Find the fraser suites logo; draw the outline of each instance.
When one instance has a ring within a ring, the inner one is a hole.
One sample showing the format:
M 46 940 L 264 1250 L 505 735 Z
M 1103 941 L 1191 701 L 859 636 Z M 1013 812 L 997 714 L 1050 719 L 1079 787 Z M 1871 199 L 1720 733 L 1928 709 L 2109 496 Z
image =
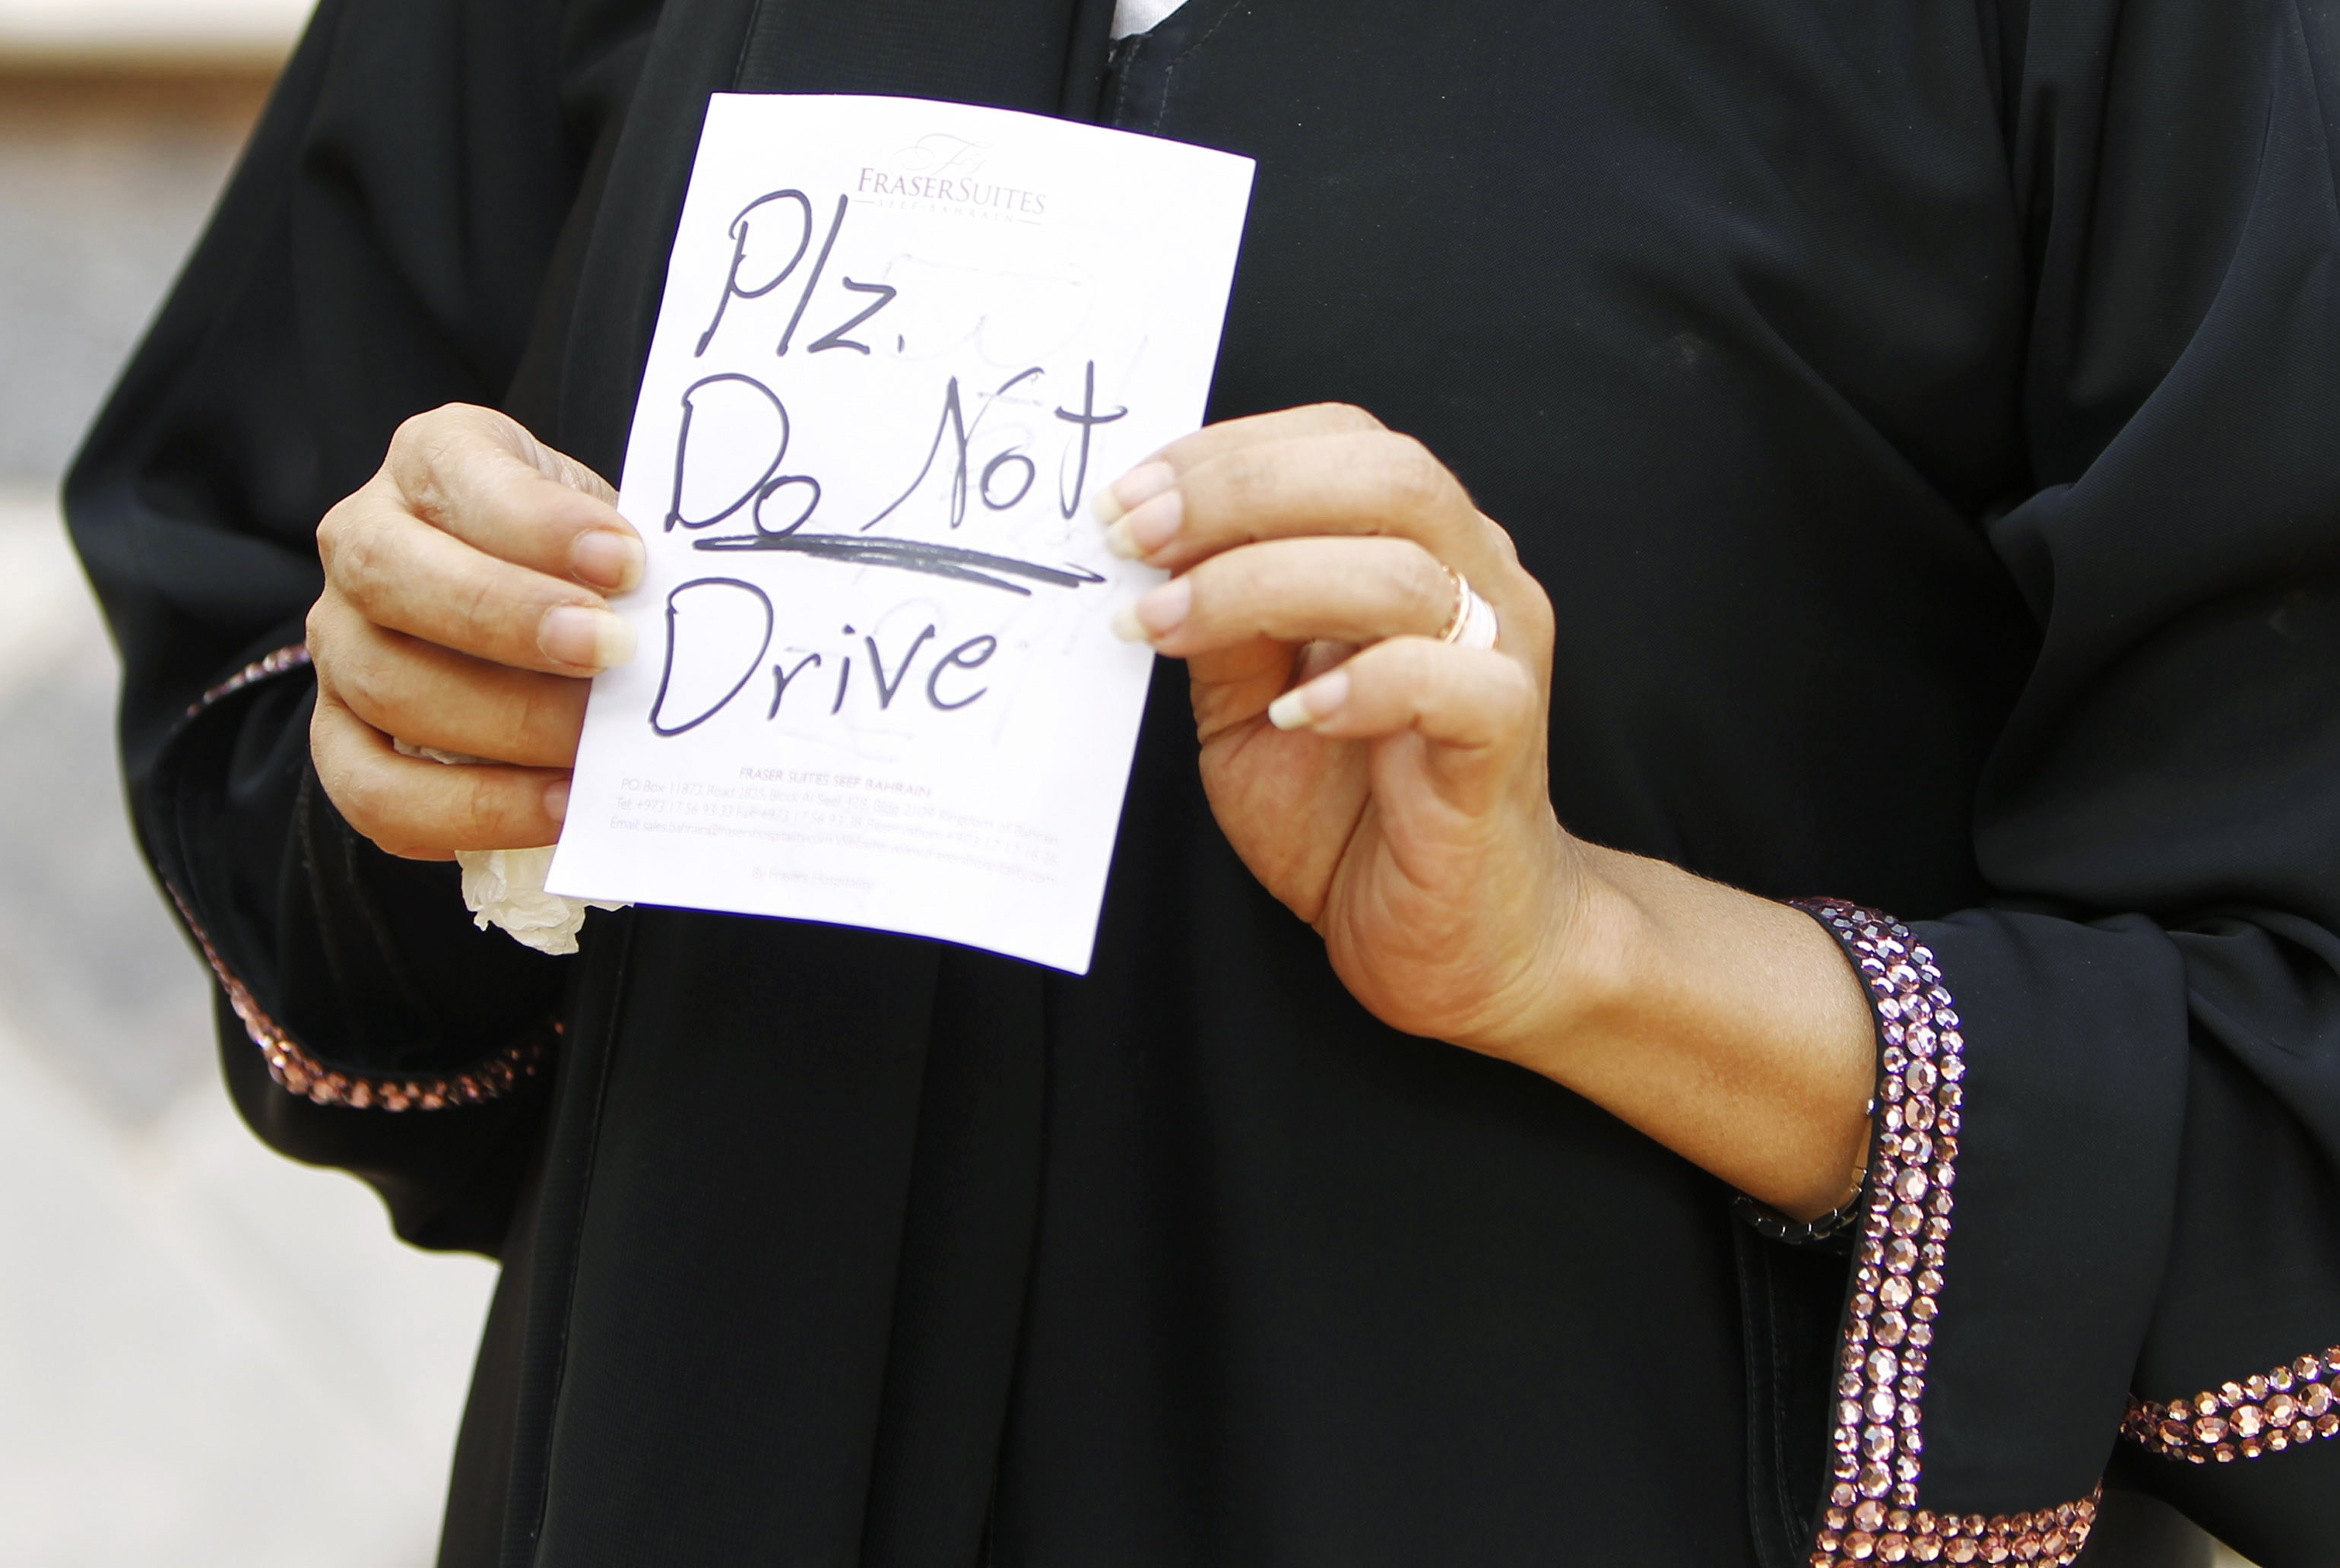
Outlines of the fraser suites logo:
M 1046 220 L 1048 198 L 1045 192 L 1010 184 L 985 172 L 990 147 L 939 132 L 918 139 L 881 165 L 864 166 L 859 173 L 857 192 L 878 204 L 913 207 L 991 220 L 1036 224 Z

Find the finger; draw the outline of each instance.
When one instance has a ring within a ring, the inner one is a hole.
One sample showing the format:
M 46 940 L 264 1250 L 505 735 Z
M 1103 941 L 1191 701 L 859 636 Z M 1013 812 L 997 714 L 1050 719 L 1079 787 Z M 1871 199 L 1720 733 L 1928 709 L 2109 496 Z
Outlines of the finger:
M 590 686 L 584 680 L 496 666 L 372 625 L 329 592 L 310 616 L 308 642 L 313 662 L 343 704 L 365 725 L 410 743 L 522 765 L 565 768 L 572 766 Z
M 398 754 L 387 735 L 357 719 L 321 679 L 311 732 L 312 754 L 321 783 L 342 816 L 355 830 L 392 854 L 418 859 L 446 859 L 456 850 L 535 847 L 555 842 L 567 807 L 570 777 L 565 771 L 495 765 L 453 766 Z
M 1373 739 L 1413 731 L 1443 748 L 1506 754 L 1542 733 L 1539 695 L 1532 679 L 1516 660 L 1494 651 L 1460 648 L 1417 636 L 1381 642 L 1279 697 L 1267 710 L 1271 722 L 1283 730 L 1304 729 L 1330 739 Z
M 1266 638 L 1280 643 L 1335 642 L 1362 645 L 1405 635 L 1436 636 L 1452 622 L 1458 606 L 1456 583 L 1446 568 L 1418 544 L 1407 539 L 1315 537 L 1275 540 L 1237 547 L 1211 557 L 1116 612 L 1113 629 L 1126 641 L 1144 641 L 1170 656 L 1187 657 Z
M 1173 485 L 1132 508 L 1107 528 L 1107 543 L 1116 552 L 1176 572 L 1225 549 L 1264 539 L 1317 535 L 1408 537 L 1485 587 L 1518 570 L 1507 537 L 1479 512 L 1460 483 L 1419 441 L 1387 431 L 1363 431 L 1265 441 L 1227 451 L 1178 473 Z
M 599 595 L 577 584 L 497 558 L 412 516 L 372 487 L 335 507 L 319 535 L 330 587 L 366 620 L 495 664 L 564 676 L 587 676 L 627 660 L 634 650 L 634 631 Z
M 1180 474 L 1220 456 L 1258 444 L 1324 435 L 1348 434 L 1383 429 L 1380 421 L 1365 410 L 1347 404 L 1324 403 L 1226 420 L 1205 427 L 1157 450 L 1125 474 L 1099 489 L 1092 498 L 1091 510 L 1097 522 L 1109 528 L 1128 511 L 1175 486 Z
M 615 494 L 604 479 L 570 458 L 540 444 L 517 421 L 491 409 L 451 404 L 405 421 L 392 440 L 382 471 L 414 516 L 474 547 L 502 560 L 610 592 L 626 592 L 640 582 L 646 557 L 639 535 L 615 508 Z
M 1193 655 L 1189 657 L 1190 692 L 1199 738 L 1207 743 L 1229 729 L 1254 724 L 1276 698 L 1297 684 L 1304 684 L 1358 653 L 1358 645 L 1335 642 L 1314 642 L 1295 646 L 1263 638 L 1227 648 Z
M 1183 472 L 1219 456 L 1255 444 L 1323 435 L 1347 434 L 1383 430 L 1386 427 L 1368 411 L 1352 405 L 1328 402 L 1284 409 L 1217 422 L 1177 439 L 1152 455 L 1146 462 L 1165 464 L 1175 472 Z M 1124 500 L 1117 490 L 1118 481 L 1098 498 L 1100 507 L 1135 505 L 1135 499 Z

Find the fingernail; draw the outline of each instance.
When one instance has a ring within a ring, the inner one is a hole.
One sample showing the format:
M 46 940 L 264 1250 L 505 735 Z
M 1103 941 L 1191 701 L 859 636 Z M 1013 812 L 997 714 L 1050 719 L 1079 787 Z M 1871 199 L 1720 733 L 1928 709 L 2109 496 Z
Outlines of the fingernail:
M 1094 493 L 1090 508 L 1097 521 L 1109 527 L 1130 510 L 1175 486 L 1177 472 L 1167 463 L 1154 462 L 1145 464 Z
M 558 606 L 547 611 L 540 623 L 539 646 L 548 658 L 580 668 L 605 669 L 627 663 L 635 651 L 636 635 L 629 622 L 608 611 L 580 606 Z
M 1334 715 L 1347 702 L 1351 682 L 1345 670 L 1334 670 L 1275 699 L 1267 711 L 1269 719 L 1275 727 L 1285 731 L 1311 727 Z
M 1189 580 L 1178 577 L 1116 610 L 1113 621 L 1114 633 L 1126 642 L 1155 641 L 1173 633 L 1185 622 L 1191 609 L 1192 589 Z
M 1124 558 L 1140 558 L 1158 551 L 1176 537 L 1183 523 L 1183 500 L 1179 492 L 1173 488 L 1139 504 L 1107 527 L 1106 542 L 1111 552 Z
M 571 790 L 571 779 L 564 777 L 545 785 L 543 796 L 544 810 L 555 823 L 564 823 Z
M 570 548 L 571 571 L 580 579 L 596 587 L 617 591 L 628 591 L 640 582 L 645 565 L 645 552 L 639 539 L 613 529 L 593 529 L 577 536 Z

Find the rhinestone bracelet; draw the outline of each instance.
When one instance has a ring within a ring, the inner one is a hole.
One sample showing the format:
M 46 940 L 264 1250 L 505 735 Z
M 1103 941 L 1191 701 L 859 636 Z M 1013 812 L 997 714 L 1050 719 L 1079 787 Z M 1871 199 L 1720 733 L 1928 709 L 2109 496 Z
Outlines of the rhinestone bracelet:
M 1865 1162 L 1851 1173 L 1852 1193 L 1843 1205 L 1809 1221 L 1798 1220 L 1773 1207 L 1741 1193 L 1733 1201 L 1734 1213 L 1769 1240 L 1799 1247 L 1825 1246 L 1846 1239 L 1864 1214 L 1868 1194 L 1869 1165 Z M 1863 1113 L 1873 1121 L 1878 1107 L 1872 1097 Z

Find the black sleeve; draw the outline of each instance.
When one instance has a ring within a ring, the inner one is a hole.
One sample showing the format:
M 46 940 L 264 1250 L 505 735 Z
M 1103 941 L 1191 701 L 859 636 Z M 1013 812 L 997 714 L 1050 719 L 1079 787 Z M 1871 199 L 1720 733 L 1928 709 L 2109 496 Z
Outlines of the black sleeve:
M 1870 984 L 1886 1043 L 1879 1155 L 1839 1365 L 1831 1484 L 1815 1561 L 2071 1561 L 2107 1470 L 2166 1498 L 2267 1568 L 2340 1563 L 2340 5 L 2332 0 L 2015 0 L 1998 6 L 2011 189 L 2028 224 L 2034 302 L 2024 395 L 2033 486 L 1985 525 L 2040 623 L 2042 651 L 1981 783 L 1973 832 L 1993 905 L 1899 928 L 1874 911 L 1839 909 L 1832 922 Z M 1927 714 L 1878 715 L 1880 744 L 1924 748 Z
M 647 0 L 325 0 L 282 80 L 203 238 L 89 437 L 66 485 L 67 517 L 126 666 L 120 729 L 136 833 L 157 873 L 221 981 L 227 1073 L 241 1109 L 265 1139 L 294 1157 L 355 1169 L 385 1194 L 401 1235 L 422 1244 L 492 1250 L 502 1230 L 516 1143 L 533 1136 L 563 966 L 469 922 L 452 867 L 395 861 L 352 833 L 315 784 L 305 737 L 313 692 L 301 640 L 322 577 L 312 536 L 322 512 L 369 478 L 402 419 L 450 400 L 502 403 L 524 359 L 540 294 L 586 172 L 620 122 L 655 5 Z

